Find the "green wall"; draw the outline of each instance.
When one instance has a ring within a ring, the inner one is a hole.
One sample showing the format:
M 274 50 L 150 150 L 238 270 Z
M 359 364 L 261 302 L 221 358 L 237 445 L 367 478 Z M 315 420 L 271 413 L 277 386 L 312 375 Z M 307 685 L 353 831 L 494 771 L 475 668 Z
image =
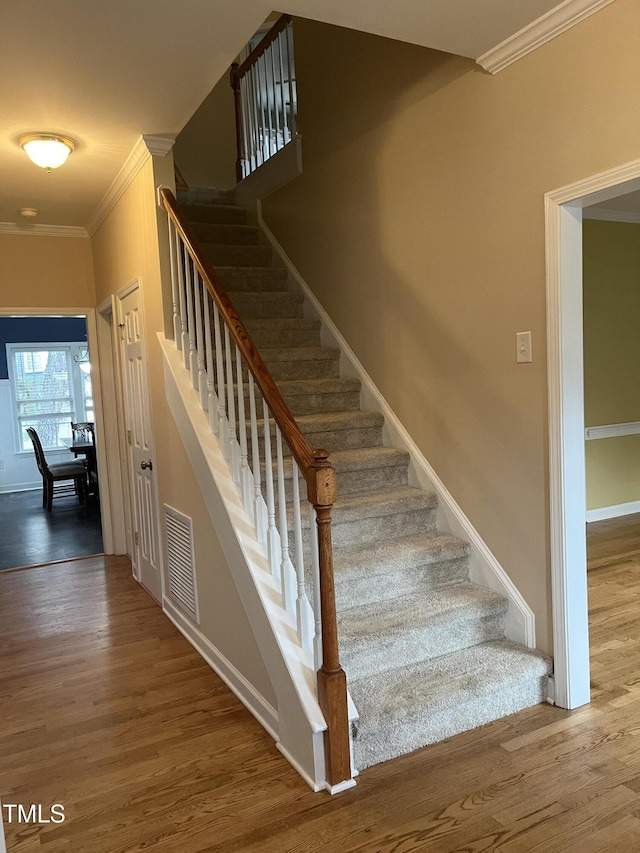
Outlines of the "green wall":
M 585 411 L 585 426 L 593 426 L 640 421 L 640 224 L 585 220 L 583 228 Z M 606 507 L 640 500 L 640 434 L 586 441 L 587 510 Z

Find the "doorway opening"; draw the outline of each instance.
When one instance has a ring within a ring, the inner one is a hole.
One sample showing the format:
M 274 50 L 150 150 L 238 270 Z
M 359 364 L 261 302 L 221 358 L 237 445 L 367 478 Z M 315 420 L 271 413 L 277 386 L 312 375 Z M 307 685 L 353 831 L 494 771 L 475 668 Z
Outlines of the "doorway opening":
M 625 165 L 555 191 L 546 195 L 547 317 L 549 408 L 550 508 L 552 597 L 555 666 L 554 681 L 556 704 L 564 708 L 576 708 L 590 701 L 589 629 L 587 591 L 586 509 L 584 347 L 583 314 L 583 218 L 603 210 L 622 212 L 635 204 L 640 215 L 640 160 Z M 603 424 L 609 427 L 622 424 Z
M 19 568 L 104 553 L 94 429 L 90 430 L 93 439 L 80 446 L 73 424 L 95 424 L 95 408 L 86 315 L 4 314 L 0 319 L 0 570 Z M 38 461 L 35 444 L 41 445 L 45 458 Z M 75 475 L 70 479 L 63 477 L 67 473 Z

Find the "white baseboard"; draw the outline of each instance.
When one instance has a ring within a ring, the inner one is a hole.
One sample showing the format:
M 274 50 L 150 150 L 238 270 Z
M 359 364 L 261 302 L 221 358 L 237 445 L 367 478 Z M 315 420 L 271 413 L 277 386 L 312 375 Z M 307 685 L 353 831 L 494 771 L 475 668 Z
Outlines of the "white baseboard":
M 640 513 L 640 500 L 626 503 L 610 506 L 587 510 L 586 515 L 586 519 L 587 523 L 619 517 L 637 513 Z
M 169 619 L 227 685 L 242 703 L 277 743 L 279 739 L 278 713 L 271 705 L 207 638 L 189 620 L 166 595 L 163 600 L 163 610 Z
M 313 312 L 323 323 L 322 339 L 324 345 L 337 347 L 341 352 L 340 366 L 342 375 L 359 379 L 362 385 L 361 402 L 366 409 L 384 414 L 385 422 L 383 437 L 385 443 L 408 451 L 411 460 L 410 475 L 414 484 L 437 494 L 439 502 L 439 525 L 468 542 L 471 546 L 470 575 L 472 581 L 506 596 L 509 602 L 505 631 L 508 638 L 531 648 L 536 647 L 535 615 L 521 594 L 475 528 L 408 433 L 359 360 L 285 251 L 263 218 L 261 201 L 257 200 L 257 223 L 290 273 L 295 282 L 313 308 Z
M 0 486 L 0 494 L 7 494 L 17 492 L 42 490 L 42 481 L 35 483 L 17 483 Z

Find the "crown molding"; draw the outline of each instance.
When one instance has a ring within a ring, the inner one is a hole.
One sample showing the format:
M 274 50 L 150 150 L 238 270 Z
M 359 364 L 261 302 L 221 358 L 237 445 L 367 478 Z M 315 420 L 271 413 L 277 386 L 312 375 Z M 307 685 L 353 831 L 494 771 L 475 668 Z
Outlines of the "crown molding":
M 78 226 L 68 226 L 44 224 L 27 224 L 23 225 L 19 223 L 5 222 L 0 222 L 0 234 L 28 236 L 63 237 L 86 238 L 90 235 L 85 228 Z
M 176 140 L 172 137 L 167 137 L 152 135 L 141 135 L 137 141 L 122 167 L 91 216 L 87 225 L 88 236 L 93 236 L 123 195 L 129 186 L 151 156 L 166 156 L 171 150 Z
M 587 18 L 615 0 L 566 0 L 475 60 L 485 70 L 493 74 L 502 70 Z
M 583 219 L 640 224 L 640 213 L 629 211 L 624 211 L 601 208 L 583 208 Z

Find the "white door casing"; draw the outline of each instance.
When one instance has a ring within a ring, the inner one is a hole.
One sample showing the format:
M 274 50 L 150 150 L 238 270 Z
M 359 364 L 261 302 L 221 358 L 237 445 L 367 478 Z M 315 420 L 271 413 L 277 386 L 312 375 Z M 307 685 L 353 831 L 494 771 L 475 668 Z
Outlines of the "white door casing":
M 160 567 L 160 543 L 158 529 L 158 506 L 155 479 L 151 412 L 140 288 L 138 279 L 118 293 L 118 316 L 121 333 L 122 367 L 129 462 L 131 495 L 134 519 L 134 537 L 132 558 L 135 576 L 158 602 L 162 602 L 162 581 Z
M 547 275 L 547 336 L 549 411 L 550 521 L 555 703 L 570 710 L 590 701 L 590 687 L 586 557 L 586 491 L 585 486 L 583 344 L 582 315 L 582 209 L 640 189 L 640 159 L 554 191 L 545 195 Z

